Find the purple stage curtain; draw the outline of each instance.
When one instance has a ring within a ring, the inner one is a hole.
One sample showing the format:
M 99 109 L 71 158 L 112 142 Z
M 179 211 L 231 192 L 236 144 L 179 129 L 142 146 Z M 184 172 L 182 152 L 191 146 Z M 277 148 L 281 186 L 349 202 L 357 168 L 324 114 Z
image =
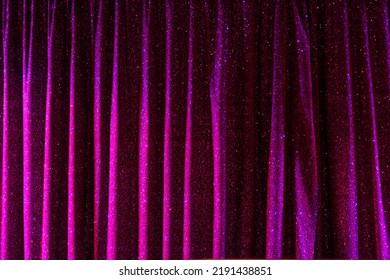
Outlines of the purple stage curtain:
M 390 65 L 389 4 L 387 0 L 262 0 L 2 0 L 0 47 L 0 159 L 1 172 L 0 259 L 210 259 L 237 258 L 298 259 L 390 259 Z

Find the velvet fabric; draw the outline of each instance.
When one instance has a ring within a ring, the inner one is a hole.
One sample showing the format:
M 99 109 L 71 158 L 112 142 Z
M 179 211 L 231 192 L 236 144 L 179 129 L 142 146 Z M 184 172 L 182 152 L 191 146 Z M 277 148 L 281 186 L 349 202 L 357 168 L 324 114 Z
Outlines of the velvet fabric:
M 1 259 L 210 259 L 234 258 L 303 259 L 390 259 L 390 68 L 389 3 L 385 0 L 142 0 L 2 0 L 0 51 L 0 147 L 1 182 L 0 251 Z

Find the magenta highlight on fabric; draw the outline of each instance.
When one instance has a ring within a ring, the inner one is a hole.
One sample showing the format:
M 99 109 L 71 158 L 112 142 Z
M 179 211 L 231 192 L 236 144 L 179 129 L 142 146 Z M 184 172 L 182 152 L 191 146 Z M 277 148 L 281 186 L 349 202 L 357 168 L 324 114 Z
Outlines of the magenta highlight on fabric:
M 50 147 L 52 139 L 50 128 L 51 128 L 52 100 L 52 81 L 53 69 L 52 65 L 53 53 L 53 38 L 55 30 L 55 21 L 56 1 L 48 4 L 48 11 L 49 19 L 48 26 L 47 49 L 48 64 L 47 69 L 46 103 L 45 120 L 45 130 L 44 163 L 43 195 L 42 226 L 42 244 L 41 259 L 50 259 L 50 214 L 51 200 L 50 202 L 51 188 L 50 180 L 51 172 L 51 154 Z
M 33 28 L 34 17 L 32 16 L 29 30 L 30 36 L 27 38 L 27 21 L 26 17 L 27 9 L 26 1 L 24 1 L 23 6 L 23 98 L 23 144 L 23 199 L 23 204 L 24 212 L 23 210 L 24 230 L 24 259 L 32 259 L 31 238 L 32 233 L 31 230 L 31 175 L 31 163 L 32 159 L 31 150 L 31 122 L 32 118 L 30 109 L 31 105 L 31 76 L 33 36 L 32 32 Z M 30 9 L 32 15 L 34 10 L 34 2 L 32 1 Z
M 94 258 L 98 260 L 99 252 L 99 236 L 100 224 L 99 222 L 101 214 L 100 212 L 102 184 L 101 183 L 102 170 L 101 155 L 101 133 L 102 135 L 101 126 L 101 86 L 100 82 L 101 72 L 101 68 L 102 30 L 101 17 L 102 19 L 102 1 L 99 1 L 96 32 L 95 36 L 94 53 L 95 57 L 94 62 L 94 95 L 93 112 L 94 138 L 93 136 L 94 144 L 94 219 L 94 228 L 93 232 L 94 240 Z M 91 15 L 92 19 L 93 15 Z
M 193 84 L 193 24 L 193 4 L 192 0 L 190 0 L 189 7 L 189 25 L 188 48 L 188 67 L 187 102 L 186 115 L 185 148 L 184 171 L 184 191 L 183 212 L 184 210 L 183 219 L 183 259 L 191 259 L 191 231 L 190 233 L 191 225 L 191 159 L 192 149 L 191 151 L 192 128 L 192 106 Z
M 66 1 L 4 0 L 2 4 L 2 28 L 0 122 L 1 183 L 0 202 L 0 259 L 7 259 L 379 259 L 390 259 L 390 196 L 390 60 L 389 9 L 387 1 L 355 1 L 354 5 L 346 1 L 273 1 L 115 0 Z
M 117 236 L 116 229 L 118 225 L 117 216 L 117 177 L 118 169 L 117 165 L 118 149 L 118 70 L 118 60 L 119 20 L 119 4 L 117 0 L 115 3 L 115 17 L 114 40 L 113 74 L 112 89 L 112 97 L 110 121 L 110 142 L 109 165 L 109 185 L 108 196 L 109 194 L 108 209 L 107 254 L 107 259 L 116 259 L 117 243 Z
M 218 12 L 216 42 L 215 60 L 214 65 L 212 80 L 210 83 L 210 87 L 211 111 L 213 127 L 212 131 L 213 145 L 213 156 L 214 176 L 213 180 L 214 190 L 214 209 L 213 232 L 213 258 L 217 259 L 224 258 L 224 250 L 222 240 L 224 233 L 224 219 L 223 214 L 225 210 L 224 207 L 224 194 L 226 187 L 223 176 L 223 169 L 225 165 L 222 156 L 224 152 L 222 144 L 222 103 L 222 95 L 223 93 L 221 77 L 221 71 L 223 60 L 222 55 L 223 49 L 223 13 L 221 3 L 222 2 L 218 1 Z
M 151 3 L 145 0 L 143 1 L 142 16 L 142 85 L 140 119 L 140 130 L 139 147 L 140 151 L 139 164 L 139 250 L 139 259 L 147 259 L 148 257 L 148 210 L 149 205 L 148 196 L 148 181 L 149 155 L 148 151 L 149 133 L 149 106 L 148 102 L 149 98 L 149 35 L 150 13 L 150 7 Z
M 171 4 L 169 0 L 166 0 L 166 67 L 165 98 L 166 102 L 165 107 L 164 132 L 164 177 L 163 179 L 164 189 L 163 230 L 163 259 L 169 259 L 169 249 L 171 241 L 170 238 L 170 218 L 171 206 L 170 199 L 171 171 L 170 165 L 171 155 L 171 143 L 170 139 L 171 131 L 171 77 L 171 55 L 172 25 L 172 17 Z
M 2 177 L 1 218 L 1 259 L 7 259 L 8 232 L 7 230 L 9 221 L 8 220 L 9 203 L 8 200 L 9 193 L 8 180 L 9 176 L 8 167 L 8 113 L 9 109 L 8 102 L 8 75 L 7 77 L 8 62 L 7 58 L 8 54 L 8 49 L 9 23 L 9 19 L 8 2 L 9 1 L 5 2 L 6 8 L 3 7 L 2 19 L 3 46 L 3 58 L 4 56 L 3 65 L 4 72 L 3 77 L 3 132 L 2 155 Z

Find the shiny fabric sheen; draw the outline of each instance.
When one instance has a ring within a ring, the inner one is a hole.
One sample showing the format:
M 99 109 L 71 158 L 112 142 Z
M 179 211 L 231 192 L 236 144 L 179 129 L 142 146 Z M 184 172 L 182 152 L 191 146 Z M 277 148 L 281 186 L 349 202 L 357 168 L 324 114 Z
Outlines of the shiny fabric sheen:
M 285 259 L 390 259 L 390 65 L 389 4 L 387 0 L 261 0 L 85 0 L 2 0 L 0 47 L 0 155 L 1 175 L 0 259 L 224 259 L 236 258 Z

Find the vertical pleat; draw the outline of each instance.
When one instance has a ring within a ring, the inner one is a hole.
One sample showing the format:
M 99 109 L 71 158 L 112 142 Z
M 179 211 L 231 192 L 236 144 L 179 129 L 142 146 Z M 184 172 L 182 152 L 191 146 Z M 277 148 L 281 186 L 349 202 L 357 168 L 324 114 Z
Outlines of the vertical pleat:
M 23 164 L 23 185 L 24 195 L 23 193 L 24 203 L 23 207 L 24 213 L 24 259 L 32 259 L 32 247 L 31 249 L 32 240 L 31 219 L 32 221 L 31 200 L 31 159 L 32 161 L 31 152 L 31 84 L 32 50 L 34 10 L 34 1 L 31 2 L 31 11 L 30 18 L 31 16 L 30 24 L 29 37 L 27 37 L 27 9 L 28 9 L 26 0 L 23 4 Z
M 148 83 L 149 85 L 149 30 L 150 8 L 150 3 L 145 0 L 143 1 L 142 20 L 142 86 L 141 99 L 140 122 L 139 151 L 139 250 L 139 259 L 147 259 L 148 243 L 148 166 L 149 123 L 149 106 L 148 102 L 149 98 Z
M 109 5 L 104 1 L 99 1 L 95 6 L 96 17 L 94 21 L 94 69 L 93 120 L 94 132 L 93 130 L 94 173 L 94 255 L 96 259 L 105 259 L 107 255 L 107 242 L 108 234 L 107 230 L 108 218 L 109 167 L 110 163 L 110 133 L 105 132 L 110 131 L 112 92 L 113 86 L 112 82 L 113 60 L 114 24 L 105 24 L 114 21 L 115 5 Z M 105 45 L 108 52 L 102 51 Z
M 326 3 L 313 1 L 307 4 L 306 8 L 311 17 L 308 17 L 308 24 L 307 28 L 310 41 L 310 63 L 312 90 L 312 98 L 314 130 L 316 141 L 316 159 L 318 192 L 318 208 L 316 224 L 316 234 L 315 241 L 314 258 L 325 259 L 331 258 L 331 248 L 332 230 L 330 201 L 329 180 L 328 172 L 329 164 L 329 155 L 327 151 L 327 141 L 326 118 L 322 117 L 326 115 L 326 106 L 324 106 L 326 98 L 326 90 L 325 86 L 326 80 L 322 78 L 326 69 L 325 66 L 327 62 L 324 56 L 324 42 L 325 38 L 324 29 L 324 24 L 325 18 L 323 12 Z
M 118 73 L 118 61 L 119 19 L 119 2 L 115 1 L 114 40 L 113 74 L 112 89 L 112 95 L 110 125 L 110 144 L 109 175 L 108 212 L 107 245 L 107 259 L 116 259 L 117 253 L 117 228 L 118 224 L 117 217 L 117 177 L 118 169 L 117 171 L 118 151 Z
M 222 141 L 223 141 L 222 128 L 223 124 L 222 113 L 223 115 L 222 93 L 222 76 L 221 78 L 223 63 L 223 13 L 221 3 L 222 2 L 218 1 L 218 11 L 216 41 L 216 49 L 215 53 L 213 75 L 210 84 L 211 113 L 212 125 L 213 151 L 213 163 L 214 173 L 213 177 L 214 193 L 214 208 L 213 231 L 213 258 L 219 259 L 224 257 L 224 216 L 225 196 L 224 194 L 226 186 L 224 181 L 223 174 L 224 163 L 222 157 L 224 153 Z
M 102 1 L 99 1 L 98 8 L 98 13 L 96 22 L 96 31 L 94 35 L 94 101 L 93 105 L 94 111 L 93 121 L 94 125 L 94 259 L 99 259 L 99 234 L 101 231 L 100 219 L 101 213 L 101 178 L 102 174 L 101 169 L 102 169 L 101 156 L 101 100 L 101 87 L 100 83 L 101 75 L 101 63 L 102 33 Z
M 266 257 L 272 259 L 278 259 L 282 257 L 282 230 L 283 208 L 285 165 L 285 117 L 286 99 L 285 95 L 286 87 L 286 78 L 285 74 L 286 70 L 285 58 L 286 54 L 286 48 L 284 44 L 286 40 L 286 8 L 283 1 L 277 1 L 275 9 L 274 29 L 273 68 L 272 108 L 270 146 L 268 183 L 267 204 L 267 234 L 266 238 L 267 242 Z
M 3 45 L 3 131 L 2 154 L 2 205 L 1 236 L 1 260 L 7 259 L 8 254 L 7 253 L 8 249 L 9 237 L 8 231 L 9 223 L 9 198 L 8 200 L 9 193 L 8 164 L 8 140 L 9 136 L 8 127 L 8 117 L 9 113 L 8 96 L 8 63 L 8 46 L 9 20 L 9 1 L 4 1 L 2 9 L 2 17 L 3 21 L 2 23 Z
M 367 70 L 367 75 L 369 95 L 370 113 L 371 130 L 373 167 L 373 188 L 374 186 L 373 194 L 374 198 L 375 228 L 376 236 L 378 236 L 376 243 L 377 251 L 377 259 L 389 259 L 390 255 L 390 245 L 385 218 L 383 200 L 381 177 L 381 168 L 379 164 L 379 157 L 376 114 L 373 84 L 372 79 L 372 71 L 370 55 L 369 38 L 367 22 L 367 14 L 365 1 L 362 2 L 362 16 L 364 31 L 364 49 L 367 55 L 366 54 L 365 66 Z
M 160 113 L 164 118 L 162 144 L 159 145 L 163 155 L 162 162 L 163 170 L 162 217 L 162 259 L 183 259 L 183 229 L 184 209 L 183 200 L 184 190 L 185 142 L 185 134 L 186 114 L 187 92 L 186 84 L 188 75 L 186 69 L 188 66 L 188 36 L 187 29 L 180 26 L 183 24 L 183 18 L 188 16 L 188 3 L 183 2 L 177 3 L 174 1 L 167 1 L 164 3 L 165 13 L 164 23 L 166 27 L 165 38 L 165 59 L 164 64 L 160 63 L 158 67 L 164 68 L 164 89 L 163 87 L 165 106 L 164 111 Z M 159 236 L 159 230 L 155 230 L 155 235 Z
M 378 182 L 374 195 L 377 197 L 375 203 L 378 204 L 377 209 L 378 219 L 375 219 L 377 228 L 377 233 L 381 232 L 380 242 L 377 241 L 377 258 L 389 259 L 390 249 L 390 237 L 389 233 L 390 223 L 390 217 L 389 213 L 390 205 L 390 196 L 389 192 L 390 180 L 390 165 L 386 163 L 390 162 L 390 156 L 387 150 L 387 144 L 390 140 L 390 136 L 388 133 L 390 126 L 389 116 L 390 116 L 390 57 L 389 6 L 385 1 L 376 3 L 374 2 L 366 1 L 365 44 L 369 45 L 370 67 L 372 87 L 372 97 L 370 97 L 370 106 L 375 107 L 375 111 L 371 111 L 372 116 L 371 119 L 375 119 L 377 155 L 375 153 L 375 170 L 376 182 Z M 376 40 L 371 40 L 371 38 L 376 38 Z
M 171 201 L 171 173 L 170 164 L 172 160 L 171 155 L 171 71 L 172 33 L 172 10 L 170 1 L 166 0 L 166 53 L 166 68 L 165 72 L 166 77 L 165 88 L 165 107 L 164 130 L 164 171 L 163 176 L 164 194 L 163 201 L 164 199 L 163 214 L 163 259 L 170 259 L 170 254 L 169 250 L 170 244 L 170 233 L 171 227 L 170 223 Z
M 44 141 L 43 190 L 42 229 L 42 248 L 41 257 L 44 259 L 67 259 L 67 234 L 68 202 L 68 180 L 69 138 L 69 95 L 70 55 L 70 41 L 65 32 L 67 26 L 57 23 L 69 19 L 68 7 L 62 2 L 53 1 L 48 3 L 47 30 L 47 69 L 46 92 L 46 101 L 44 122 L 45 124 Z M 60 57 L 64 59 L 68 63 L 62 63 Z M 56 48 L 57 45 L 63 45 L 63 48 Z
M 129 1 L 125 5 L 120 3 L 120 13 L 119 34 L 119 39 L 118 90 L 118 134 L 118 175 L 117 180 L 118 184 L 117 193 L 126 195 L 119 195 L 117 200 L 118 208 L 117 247 L 117 259 L 138 259 L 138 228 L 139 220 L 138 193 L 139 183 L 138 179 L 139 151 L 139 121 L 140 101 L 139 94 L 141 86 L 141 75 L 142 71 L 140 67 L 141 59 L 141 44 L 139 43 L 133 47 L 129 47 L 132 42 L 140 42 L 142 29 L 138 24 L 139 20 L 136 16 L 141 10 L 142 4 L 138 1 Z M 161 243 L 161 234 L 159 239 L 155 238 L 157 242 Z
M 272 105 L 273 71 L 270 71 L 270 68 L 273 64 L 273 55 L 259 55 L 257 64 L 259 69 L 258 73 L 257 86 L 255 97 L 255 130 L 255 181 L 256 185 L 255 202 L 255 258 L 266 258 L 267 244 L 267 203 L 269 163 L 270 146 L 271 138 L 270 136 L 271 132 L 270 130 L 272 118 Z M 275 3 L 272 4 L 262 1 L 259 6 L 257 11 L 260 13 L 257 22 L 260 27 L 267 26 L 270 28 L 257 28 L 257 33 L 258 54 L 265 53 L 273 54 L 274 47 L 272 43 L 273 39 L 275 19 Z
M 250 0 L 242 1 L 242 29 L 243 34 L 241 35 L 243 46 L 241 52 L 243 52 L 243 86 L 245 99 L 243 109 L 244 113 L 243 134 L 241 141 L 246 144 L 239 143 L 238 145 L 243 148 L 243 183 L 243 189 L 240 194 L 241 198 L 241 213 L 240 217 L 241 223 L 239 234 L 240 252 L 238 257 L 247 258 L 253 258 L 255 242 L 254 238 L 256 229 L 255 226 L 255 204 L 260 202 L 255 202 L 255 155 L 255 124 L 254 116 L 255 112 L 256 72 L 256 59 L 255 40 L 256 36 L 255 31 L 255 2 Z M 232 40 L 230 44 L 236 44 Z M 234 85 L 232 85 L 232 91 L 234 91 Z
M 213 257 L 214 217 L 214 168 L 213 163 L 214 157 L 213 152 L 213 130 L 211 102 L 210 94 L 214 86 L 212 76 L 215 72 L 214 71 L 217 45 L 216 38 L 218 26 L 218 3 L 205 1 L 193 1 L 193 29 L 192 52 L 193 56 L 192 103 L 191 114 L 192 112 L 191 135 L 191 176 L 190 180 L 191 188 L 191 212 L 190 239 L 191 241 L 190 252 L 192 259 L 209 258 Z M 204 28 L 206 26 L 211 28 Z
M 75 259 L 75 55 L 76 51 L 75 38 L 76 34 L 75 25 L 75 12 L 74 1 L 72 1 L 71 8 L 71 43 L 70 66 L 70 97 L 69 120 L 69 152 L 68 183 L 68 224 L 67 228 L 68 232 L 68 251 L 68 259 Z
M 1 63 L 2 70 L 0 74 L 1 80 L 1 96 L 0 101 L 1 99 L 0 107 L 1 105 L 1 109 L 0 111 L 2 120 L 0 123 L 1 131 L 0 136 L 1 150 L 0 148 L 1 162 L 1 193 L 3 193 L 3 137 L 4 131 L 3 127 L 4 105 L 4 72 L 5 74 L 4 67 L 4 62 L 3 58 L 4 54 L 4 22 L 5 24 L 4 17 L 5 13 L 4 12 L 4 4 L 2 0 L 1 2 L 2 15 L 1 26 L 1 49 L 0 56 L 2 60 L 2 65 Z M 4 259 L 2 257 L 3 235 L 3 200 L 6 200 L 1 195 L 0 202 L 0 207 L 1 211 L 0 218 L 0 259 Z
M 382 172 L 382 168 L 379 163 L 379 147 L 376 109 L 377 105 L 376 98 L 377 92 L 374 96 L 374 87 L 373 80 L 374 74 L 372 70 L 371 47 L 369 41 L 367 10 L 367 6 L 365 1 L 356 4 L 350 9 L 351 15 L 355 17 L 355 24 L 352 30 L 352 39 L 359 47 L 353 54 L 353 60 L 356 73 L 353 85 L 356 92 L 359 92 L 355 99 L 355 110 L 361 112 L 359 115 L 355 114 L 356 129 L 357 165 L 357 180 L 359 184 L 358 195 L 358 203 L 366 207 L 359 207 L 359 249 L 368 246 L 372 246 L 373 250 L 369 254 L 363 253 L 361 257 L 371 259 L 387 259 L 389 256 L 389 243 L 385 216 L 381 177 Z M 375 242 L 367 236 L 376 235 Z M 375 219 L 366 219 L 371 216 L 375 217 Z
M 353 111 L 352 88 L 350 52 L 349 32 L 348 28 L 349 22 L 347 7 L 346 1 L 343 1 L 344 7 L 342 16 L 344 17 L 344 40 L 345 46 L 346 80 L 348 123 L 348 144 L 347 146 L 349 150 L 348 155 L 348 166 L 347 168 L 348 172 L 347 179 L 348 183 L 344 191 L 344 195 L 347 194 L 347 201 L 342 202 L 345 206 L 345 212 L 340 213 L 339 225 L 342 226 L 341 224 L 348 220 L 348 226 L 341 229 L 341 241 L 346 248 L 345 248 L 348 253 L 348 258 L 357 259 L 358 257 L 357 246 L 356 242 L 358 237 L 357 228 L 357 209 L 356 186 L 356 169 L 354 165 L 355 157 L 354 123 L 353 118 Z
M 299 81 L 297 87 L 297 91 L 292 99 L 293 114 L 294 118 L 298 118 L 302 121 L 291 124 L 291 131 L 294 143 L 293 149 L 294 173 L 295 200 L 296 248 L 296 258 L 301 259 L 314 259 L 318 202 L 318 184 L 317 161 L 316 154 L 317 150 L 314 126 L 313 105 L 312 82 L 310 62 L 310 41 L 307 18 L 301 17 L 299 8 L 303 9 L 303 14 L 307 13 L 305 4 L 301 7 L 294 1 L 292 5 L 296 43 L 297 74 L 296 80 Z
M 1 204 L 1 242 L 0 255 L 1 259 L 19 259 L 24 257 L 24 248 L 20 247 L 24 245 L 24 225 L 23 221 L 24 217 L 24 198 L 23 147 L 23 81 L 22 77 L 23 69 L 23 2 L 18 3 L 10 1 L 3 1 L 2 23 L 3 37 L 2 52 L 3 64 L 3 95 L 2 112 L 3 116 L 2 125 L 3 129 L 2 134 L 2 170 L 1 175 L 2 179 Z
M 48 4 L 48 27 L 47 50 L 48 63 L 47 72 L 46 104 L 45 111 L 46 109 L 45 118 L 45 134 L 44 163 L 43 195 L 42 230 L 42 252 L 41 259 L 49 259 L 50 233 L 50 200 L 51 190 L 50 186 L 51 154 L 50 148 L 51 144 L 51 125 L 52 85 L 52 76 L 53 72 L 52 63 L 54 22 L 56 5 L 56 1 Z
M 336 3 L 327 6 L 327 12 L 332 13 L 332 21 L 326 27 L 325 31 L 329 38 L 326 56 L 328 60 L 327 70 L 329 74 L 326 87 L 327 89 L 327 110 L 328 114 L 327 127 L 328 131 L 329 159 L 331 163 L 330 170 L 331 175 L 330 179 L 332 199 L 332 220 L 334 228 L 335 238 L 334 248 L 338 258 L 343 258 L 354 259 L 358 258 L 358 246 L 357 242 L 358 238 L 357 223 L 357 205 L 355 153 L 355 128 L 353 110 L 352 74 L 351 61 L 351 49 L 349 29 L 349 20 L 346 0 L 341 3 Z M 331 30 L 337 26 L 342 27 L 343 33 L 335 33 Z M 329 47 L 335 43 L 344 45 L 344 47 L 339 49 Z M 338 67 L 341 60 L 343 67 Z
M 91 41 L 89 40 L 90 32 L 89 27 L 80 23 L 79 19 L 89 14 L 89 11 L 86 6 L 80 6 L 73 2 L 68 6 L 70 17 L 70 27 L 71 33 L 69 45 L 70 52 L 69 57 L 69 118 L 68 137 L 69 137 L 67 149 L 68 155 L 68 160 L 67 164 L 68 170 L 67 178 L 68 188 L 67 193 L 68 197 L 67 226 L 67 259 L 82 259 L 93 254 L 90 245 L 92 242 L 92 222 L 89 217 L 93 212 L 92 207 L 93 203 L 92 182 L 92 163 L 91 159 L 93 154 L 91 141 L 93 137 L 92 121 L 88 117 L 93 111 L 85 106 L 90 99 L 92 88 L 92 81 L 91 77 L 92 69 L 90 65 L 91 53 L 82 51 L 90 48 Z M 88 230 L 80 230 L 83 225 L 88 225 Z M 84 39 L 77 35 L 83 33 Z
M 187 105 L 186 120 L 185 151 L 184 179 L 184 206 L 183 229 L 183 259 L 191 259 L 191 235 L 190 231 L 191 227 L 191 160 L 192 150 L 191 152 L 192 145 L 191 141 L 192 137 L 192 116 L 193 74 L 193 13 L 193 5 L 192 0 L 190 0 L 189 9 L 189 21 L 188 44 L 188 70 L 187 93 Z
M 48 7 L 41 1 L 30 1 L 26 0 L 23 4 L 23 67 L 22 73 L 23 81 L 23 91 L 22 95 L 23 101 L 23 188 L 24 192 L 23 197 L 23 209 L 24 213 L 23 217 L 24 235 L 24 259 L 41 259 L 42 210 L 42 201 L 44 146 L 44 133 L 45 99 L 46 61 L 46 45 L 41 43 L 46 37 L 47 16 L 37 12 Z

